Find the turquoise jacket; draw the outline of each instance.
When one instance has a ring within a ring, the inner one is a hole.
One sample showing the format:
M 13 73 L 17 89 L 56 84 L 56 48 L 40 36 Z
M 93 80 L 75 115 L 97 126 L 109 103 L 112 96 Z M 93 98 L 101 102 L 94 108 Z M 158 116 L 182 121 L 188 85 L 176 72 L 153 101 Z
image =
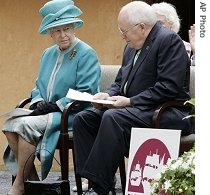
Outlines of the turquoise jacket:
M 96 52 L 88 45 L 82 41 L 78 39 L 69 50 L 62 54 L 57 45 L 55 45 L 45 50 L 40 61 L 40 68 L 36 82 L 36 87 L 32 91 L 31 96 L 32 98 L 31 105 L 41 100 L 53 102 L 57 104 L 61 111 L 63 111 L 67 104 L 71 103 L 73 101 L 65 96 L 70 88 L 83 92 L 94 94 L 98 92 L 99 88 L 101 72 L 100 66 Z M 61 118 L 61 112 L 55 112 L 49 114 L 49 118 L 47 126 L 44 134 L 42 139 L 38 145 L 37 150 L 41 149 L 38 155 L 41 162 L 42 174 L 42 179 L 46 178 L 50 170 L 52 163 L 53 158 L 50 153 L 54 154 L 59 137 Z M 69 115 L 69 131 L 73 130 L 72 129 L 72 123 L 75 112 Z M 84 108 L 77 108 L 77 112 L 83 109 L 89 108 L 92 105 L 90 104 Z M 60 56 L 61 54 L 59 62 L 57 62 L 59 54 Z

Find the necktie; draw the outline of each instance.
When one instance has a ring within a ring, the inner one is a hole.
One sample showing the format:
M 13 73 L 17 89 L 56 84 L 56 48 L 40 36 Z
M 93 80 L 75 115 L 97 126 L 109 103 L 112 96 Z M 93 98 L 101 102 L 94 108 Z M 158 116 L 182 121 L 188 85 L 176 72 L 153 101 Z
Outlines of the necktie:
M 141 51 L 142 50 L 138 50 L 138 51 L 135 55 L 133 62 L 133 66 L 134 66 L 136 62 Z
M 133 68 L 138 58 L 141 51 L 142 50 L 138 50 L 136 54 L 135 55 L 133 62 Z M 124 93 L 125 94 L 126 94 L 127 82 L 127 80 L 124 86 L 124 91 L 123 89 Z

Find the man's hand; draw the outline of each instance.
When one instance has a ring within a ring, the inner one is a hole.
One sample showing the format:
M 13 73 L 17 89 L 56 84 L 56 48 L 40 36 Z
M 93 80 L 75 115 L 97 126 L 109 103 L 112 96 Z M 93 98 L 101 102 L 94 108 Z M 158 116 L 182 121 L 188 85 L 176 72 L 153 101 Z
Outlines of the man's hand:
M 193 54 L 193 59 L 195 59 L 195 25 L 194 23 L 191 27 L 190 25 L 190 28 L 188 32 L 189 38 L 189 40 Z
M 106 107 L 111 108 L 122 108 L 127 107 L 131 105 L 130 100 L 131 99 L 123 96 L 113 96 L 106 99 L 109 100 L 115 101 L 113 102 L 115 103 L 111 105 L 107 105 Z
M 95 99 L 106 100 L 110 97 L 108 93 L 98 92 L 100 93 L 95 94 L 93 99 Z M 104 105 L 102 104 L 92 102 L 93 107 L 97 109 L 103 109 L 104 107 Z

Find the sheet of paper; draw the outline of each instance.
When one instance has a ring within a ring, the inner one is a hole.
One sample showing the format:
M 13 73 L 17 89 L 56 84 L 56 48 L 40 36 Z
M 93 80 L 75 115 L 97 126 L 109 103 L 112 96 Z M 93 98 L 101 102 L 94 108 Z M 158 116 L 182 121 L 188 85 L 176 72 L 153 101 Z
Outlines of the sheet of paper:
M 32 111 L 32 110 L 21 108 L 16 108 L 12 110 L 1 115 L 0 114 L 0 118 L 7 117 L 7 118 L 12 117 L 25 116 L 29 115 Z
M 98 103 L 103 104 L 113 104 L 114 102 L 115 101 L 107 100 L 99 100 L 93 99 L 94 96 L 88 93 L 84 92 L 80 92 L 73 89 L 69 89 L 69 90 L 66 96 L 67 97 L 74 100 L 85 101 Z

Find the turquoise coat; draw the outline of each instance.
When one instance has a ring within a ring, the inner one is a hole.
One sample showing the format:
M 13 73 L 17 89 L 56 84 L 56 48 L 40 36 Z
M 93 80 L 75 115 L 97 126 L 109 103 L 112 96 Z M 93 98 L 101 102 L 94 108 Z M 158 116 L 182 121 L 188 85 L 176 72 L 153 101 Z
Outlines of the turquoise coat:
M 94 94 L 99 91 L 100 77 L 101 71 L 100 66 L 96 52 L 88 45 L 79 39 L 69 50 L 62 54 L 59 49 L 57 45 L 55 45 L 45 50 L 40 61 L 40 68 L 36 82 L 36 87 L 32 91 L 31 96 L 32 98 L 31 105 L 39 101 L 45 100 L 46 101 L 56 102 L 62 112 L 68 103 L 74 101 L 66 97 L 65 97 L 70 87 L 71 88 L 83 92 Z M 41 162 L 42 174 L 42 179 L 46 178 L 51 168 L 53 159 L 50 153 L 54 154 L 55 150 L 59 137 L 61 118 L 61 112 L 55 112 L 49 114 L 49 118 L 47 126 L 44 134 L 42 139 L 38 145 L 37 149 L 41 149 L 39 154 L 39 158 Z M 72 123 L 75 112 L 69 115 L 69 131 L 73 130 L 72 129 Z M 56 63 L 59 55 L 61 55 L 60 62 Z M 84 109 L 84 108 L 78 108 L 77 107 L 77 111 Z M 88 104 L 89 106 L 85 107 L 86 110 L 92 104 Z

